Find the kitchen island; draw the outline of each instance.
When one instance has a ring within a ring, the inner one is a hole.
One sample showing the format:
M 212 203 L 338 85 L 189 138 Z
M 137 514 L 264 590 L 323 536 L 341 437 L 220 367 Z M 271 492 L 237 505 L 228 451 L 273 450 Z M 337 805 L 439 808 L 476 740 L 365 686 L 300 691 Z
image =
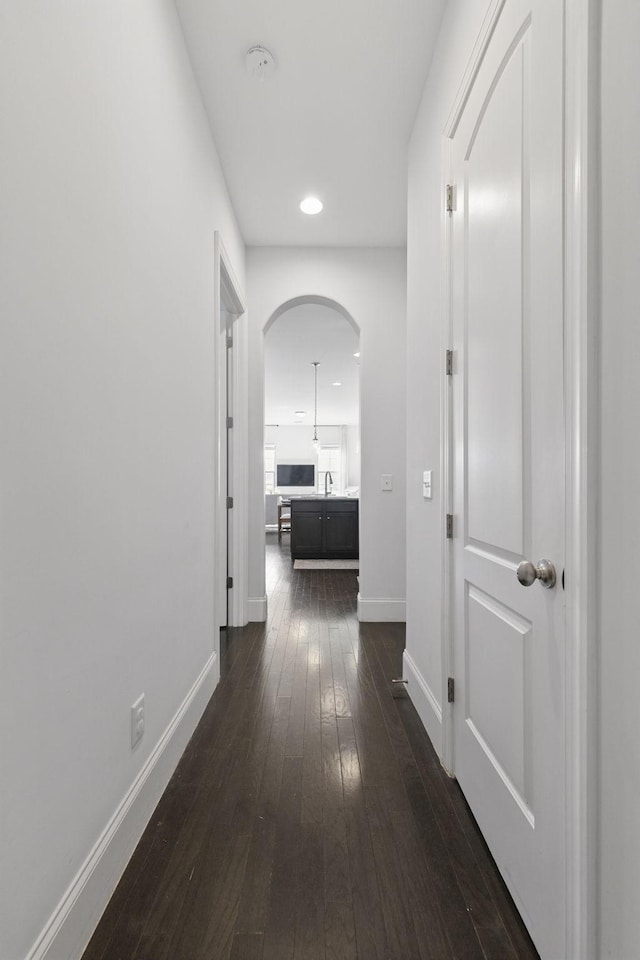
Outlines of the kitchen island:
M 327 496 L 316 495 L 307 497 L 291 498 L 291 559 L 357 559 L 359 555 L 359 500 L 353 497 Z

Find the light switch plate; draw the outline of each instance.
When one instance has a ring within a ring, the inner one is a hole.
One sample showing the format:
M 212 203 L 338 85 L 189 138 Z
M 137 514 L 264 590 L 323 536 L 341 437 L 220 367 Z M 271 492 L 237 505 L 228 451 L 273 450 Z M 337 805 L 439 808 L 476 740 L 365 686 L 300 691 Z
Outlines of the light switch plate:
M 428 499 L 432 499 L 432 470 L 427 470 L 423 472 L 423 498 Z
M 381 475 L 381 491 L 392 491 L 393 487 L 393 479 L 392 475 Z

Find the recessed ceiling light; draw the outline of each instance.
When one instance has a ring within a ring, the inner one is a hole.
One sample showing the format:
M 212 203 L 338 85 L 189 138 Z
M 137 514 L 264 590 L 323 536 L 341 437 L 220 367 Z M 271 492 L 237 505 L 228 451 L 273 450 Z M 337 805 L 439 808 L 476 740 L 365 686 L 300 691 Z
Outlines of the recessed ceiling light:
M 337 387 L 338 387 L 342 385 L 342 383 L 338 381 L 336 381 L 332 383 L 332 386 Z
M 306 416 L 306 411 L 305 411 L 297 410 L 299 411 L 295 411 L 295 416 L 301 418 L 305 416 Z
M 319 213 L 324 208 L 322 203 L 318 198 L 311 196 L 307 196 L 300 204 L 301 211 L 309 215 L 314 215 Z
M 356 358 L 359 358 L 360 356 L 360 352 L 356 352 L 352 355 Z

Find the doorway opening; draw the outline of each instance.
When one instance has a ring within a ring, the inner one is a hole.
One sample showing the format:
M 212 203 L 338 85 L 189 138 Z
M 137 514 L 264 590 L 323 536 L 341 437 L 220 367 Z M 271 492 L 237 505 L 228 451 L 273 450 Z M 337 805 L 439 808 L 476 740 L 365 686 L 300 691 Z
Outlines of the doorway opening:
M 276 537 L 281 544 L 291 544 L 292 534 L 291 501 L 326 499 L 338 510 L 338 502 L 349 499 L 346 509 L 357 510 L 360 492 L 360 390 L 359 386 L 360 332 L 353 319 L 334 301 L 311 296 L 289 302 L 276 311 L 264 330 L 264 382 L 265 386 L 264 461 L 265 537 Z M 319 559 L 331 552 L 331 539 L 327 547 L 327 522 L 318 520 L 323 509 L 314 509 Z M 355 511 L 355 534 L 357 539 L 358 523 Z M 294 505 L 294 512 L 302 507 L 299 502 Z M 315 552 L 309 546 L 307 556 Z
M 246 579 L 246 529 L 247 493 L 242 451 L 246 448 L 246 390 L 243 355 L 246 345 L 246 333 L 244 329 L 245 304 L 221 238 L 217 233 L 215 243 L 216 285 L 217 292 L 215 326 L 217 353 L 216 435 L 217 463 L 216 517 L 215 530 L 215 596 L 218 643 L 220 630 L 230 626 L 238 626 L 244 624 L 244 600 Z

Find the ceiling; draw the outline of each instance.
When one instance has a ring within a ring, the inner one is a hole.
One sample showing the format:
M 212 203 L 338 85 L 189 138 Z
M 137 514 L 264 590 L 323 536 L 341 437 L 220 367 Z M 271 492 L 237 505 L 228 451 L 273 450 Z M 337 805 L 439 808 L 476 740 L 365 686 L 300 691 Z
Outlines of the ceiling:
M 318 374 L 317 411 L 319 424 L 357 424 L 359 420 L 359 361 L 353 354 L 359 351 L 359 336 L 351 325 L 341 314 L 329 307 L 317 304 L 302 304 L 288 310 L 279 316 L 268 330 L 264 339 L 265 399 L 265 423 L 283 425 L 301 423 L 309 426 L 311 440 L 314 418 L 314 374 L 313 361 L 319 361 Z M 295 410 L 306 411 L 302 419 L 295 416 Z M 338 380 L 342 386 L 332 386 Z
M 407 144 L 427 73 L 445 0 L 175 0 L 241 232 L 247 245 L 403 246 L 406 241 Z M 260 82 L 249 74 L 244 63 L 247 50 L 258 43 L 268 48 L 276 61 L 273 75 Z M 309 193 L 319 196 L 325 209 L 315 217 L 300 213 L 298 204 Z

